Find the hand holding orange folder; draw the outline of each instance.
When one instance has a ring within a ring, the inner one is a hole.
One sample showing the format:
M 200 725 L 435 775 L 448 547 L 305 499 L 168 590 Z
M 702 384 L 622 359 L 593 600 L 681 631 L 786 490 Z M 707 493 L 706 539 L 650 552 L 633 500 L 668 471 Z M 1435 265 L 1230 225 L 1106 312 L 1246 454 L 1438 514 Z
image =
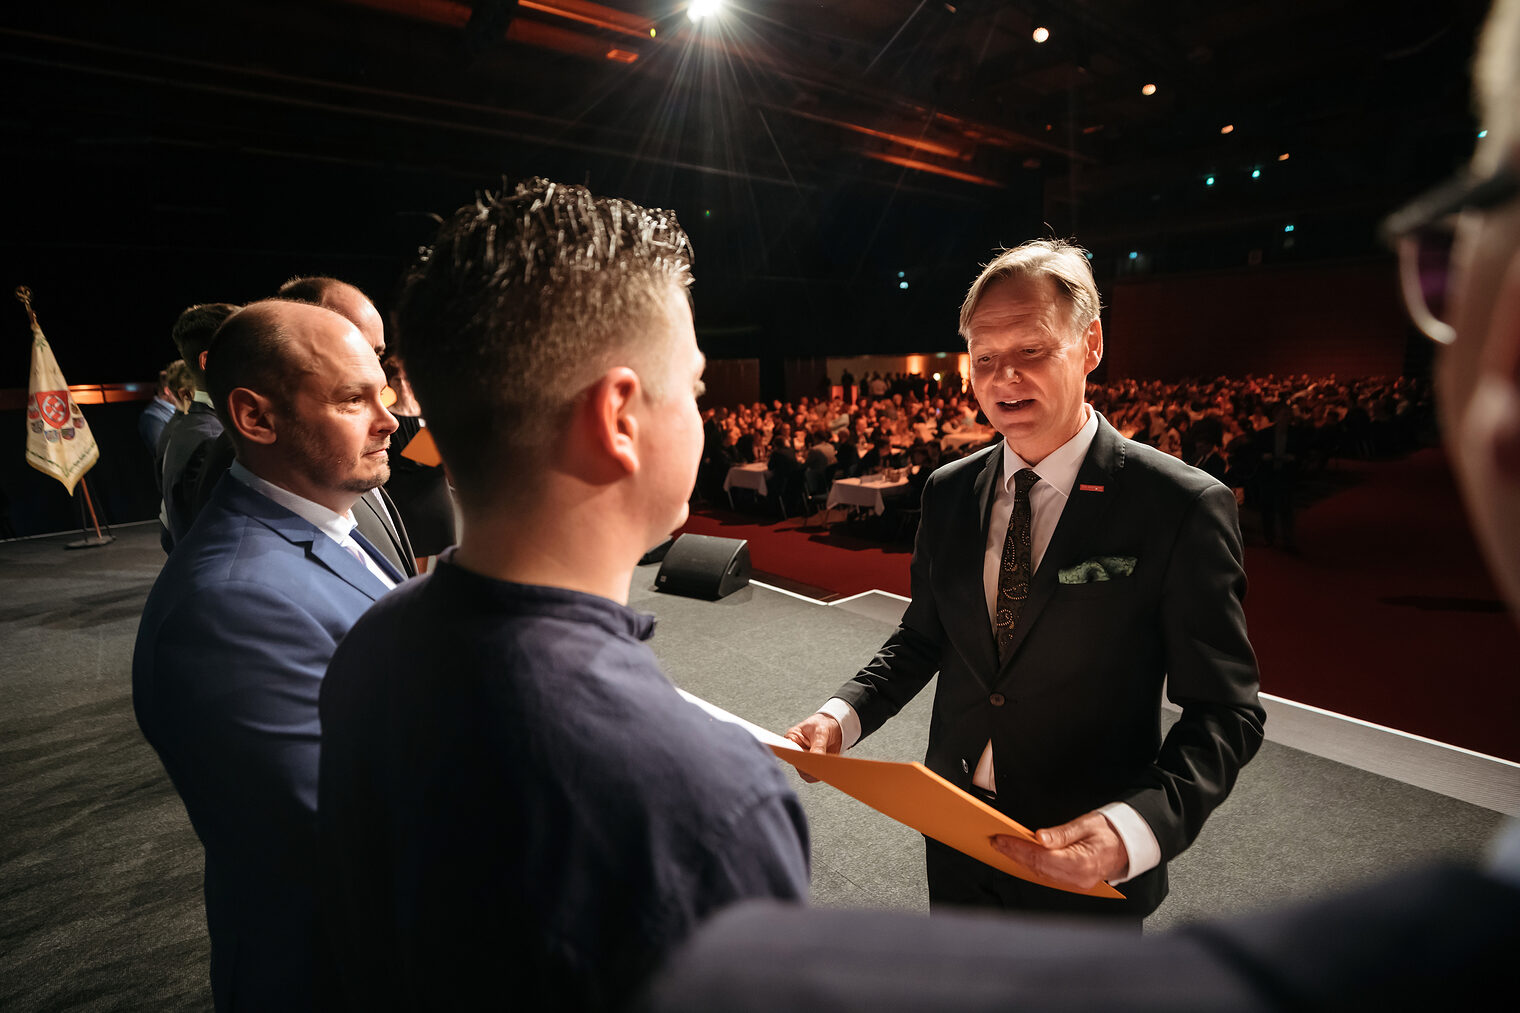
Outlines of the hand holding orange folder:
M 1001 853 L 992 844 L 993 835 L 1008 835 L 1035 842 L 1032 832 L 918 763 L 866 760 L 841 755 L 806 752 L 792 742 L 679 688 L 677 693 L 716 719 L 738 724 L 803 774 L 827 782 L 856 799 L 903 824 L 1007 874 L 1049 887 L 1091 896 L 1122 899 L 1123 895 L 1105 882 L 1082 890 L 1049 880 Z
M 995 835 L 1009 835 L 1033 842 L 1035 836 L 1027 829 L 918 763 L 899 763 L 808 752 L 771 744 L 772 751 L 802 772 L 806 772 L 917 831 L 1005 873 L 1052 888 L 1097 897 L 1122 898 L 1122 894 L 1104 882 L 1085 890 L 1050 881 L 998 851 L 990 839 Z

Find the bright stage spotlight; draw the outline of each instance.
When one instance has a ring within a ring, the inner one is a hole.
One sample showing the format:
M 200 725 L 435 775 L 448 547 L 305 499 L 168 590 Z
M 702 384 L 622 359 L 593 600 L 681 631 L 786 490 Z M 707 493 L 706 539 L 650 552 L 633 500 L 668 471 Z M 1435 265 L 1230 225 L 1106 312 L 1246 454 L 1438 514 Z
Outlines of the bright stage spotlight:
M 687 16 L 691 22 L 696 23 L 709 16 L 718 14 L 722 7 L 721 0 L 692 0 L 687 9 Z

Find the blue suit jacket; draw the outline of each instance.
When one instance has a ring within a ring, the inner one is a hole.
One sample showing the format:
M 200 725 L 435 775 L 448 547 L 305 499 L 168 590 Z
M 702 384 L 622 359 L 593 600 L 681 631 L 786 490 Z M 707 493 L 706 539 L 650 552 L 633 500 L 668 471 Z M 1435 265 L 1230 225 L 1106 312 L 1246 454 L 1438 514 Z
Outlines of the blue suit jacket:
M 355 557 L 314 526 L 236 480 L 225 480 L 166 564 L 148 597 L 138 634 L 133 663 L 133 694 L 138 723 L 174 782 L 206 852 L 205 897 L 212 948 L 212 991 L 218 1009 L 303 1009 L 313 1003 L 315 817 L 319 750 L 318 692 L 336 643 L 386 589 Z

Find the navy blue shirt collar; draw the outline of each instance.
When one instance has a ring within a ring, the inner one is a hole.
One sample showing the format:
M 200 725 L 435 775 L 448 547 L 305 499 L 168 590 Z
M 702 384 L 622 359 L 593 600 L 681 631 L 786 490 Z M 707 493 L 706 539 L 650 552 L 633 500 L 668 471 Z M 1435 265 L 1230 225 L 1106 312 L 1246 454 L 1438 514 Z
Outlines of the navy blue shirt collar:
M 471 571 L 453 562 L 454 546 L 440 554 L 430 579 L 441 581 L 449 591 L 520 614 L 540 615 L 596 625 L 615 635 L 646 642 L 653 634 L 656 622 L 654 617 L 599 595 L 553 586 L 525 584 L 491 578 Z

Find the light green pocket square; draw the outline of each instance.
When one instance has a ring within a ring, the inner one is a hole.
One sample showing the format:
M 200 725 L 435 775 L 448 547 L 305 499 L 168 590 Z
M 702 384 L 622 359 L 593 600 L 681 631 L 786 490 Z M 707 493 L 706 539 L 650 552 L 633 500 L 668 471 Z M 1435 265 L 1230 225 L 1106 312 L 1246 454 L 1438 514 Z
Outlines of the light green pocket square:
M 1108 580 L 1118 577 L 1127 577 L 1132 574 L 1136 563 L 1136 557 L 1110 556 L 1098 556 L 1072 567 L 1060 569 L 1058 576 L 1060 584 L 1083 584 Z

